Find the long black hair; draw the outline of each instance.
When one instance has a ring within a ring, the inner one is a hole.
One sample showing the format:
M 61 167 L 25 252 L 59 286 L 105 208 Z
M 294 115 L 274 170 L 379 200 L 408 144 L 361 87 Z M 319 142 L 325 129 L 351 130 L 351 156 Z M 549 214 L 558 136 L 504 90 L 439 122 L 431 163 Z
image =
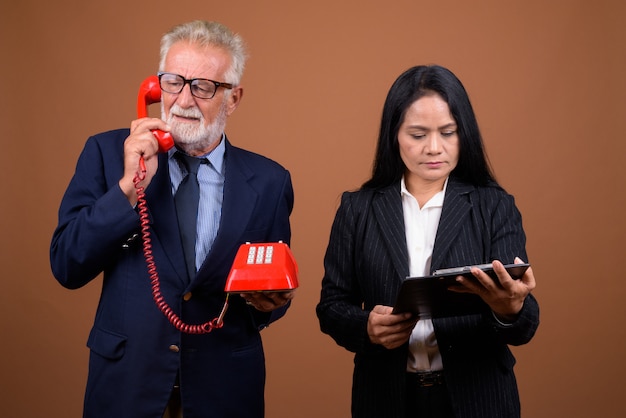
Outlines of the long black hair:
M 397 78 L 389 91 L 384 105 L 376 154 L 373 165 L 372 176 L 362 187 L 376 189 L 385 187 L 400 181 L 406 169 L 399 152 L 398 131 L 404 120 L 407 109 L 417 100 L 426 95 L 436 93 L 448 104 L 451 114 L 457 125 L 459 140 L 459 161 L 451 174 L 465 182 L 480 186 L 495 180 L 487 159 L 477 121 L 467 93 L 461 82 L 450 70 L 438 65 L 418 66 L 409 69 Z

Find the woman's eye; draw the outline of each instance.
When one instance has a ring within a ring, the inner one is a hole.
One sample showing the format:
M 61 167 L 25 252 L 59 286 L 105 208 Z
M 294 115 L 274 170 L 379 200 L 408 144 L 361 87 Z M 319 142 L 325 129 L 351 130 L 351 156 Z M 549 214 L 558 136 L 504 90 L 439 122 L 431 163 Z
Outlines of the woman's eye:
M 442 132 L 442 136 L 446 137 L 450 137 L 456 134 L 456 131 L 452 130 L 454 131 L 444 131 Z

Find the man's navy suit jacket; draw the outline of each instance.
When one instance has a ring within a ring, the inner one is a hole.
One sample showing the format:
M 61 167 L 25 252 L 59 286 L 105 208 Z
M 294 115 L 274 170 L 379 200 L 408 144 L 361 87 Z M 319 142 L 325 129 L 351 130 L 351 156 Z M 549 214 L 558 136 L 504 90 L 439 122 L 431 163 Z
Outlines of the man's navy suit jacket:
M 89 138 L 78 161 L 75 173 L 62 200 L 59 212 L 59 222 L 51 243 L 51 264 L 54 275 L 63 286 L 72 289 L 79 288 L 103 273 L 102 292 L 87 346 L 91 349 L 84 417 L 162 417 L 178 372 L 186 417 L 262 417 L 264 408 L 263 395 L 265 376 L 264 355 L 259 331 L 284 314 L 286 307 L 268 314 L 259 312 L 248 306 L 237 296 L 231 297 L 223 327 L 203 335 L 190 335 L 177 331 L 155 305 L 142 247 L 138 211 L 131 206 L 118 185 L 123 173 L 123 142 L 130 132 L 125 129 L 103 133 Z M 226 279 L 239 246 L 246 242 L 290 242 L 290 215 L 293 205 L 293 191 L 289 172 L 278 164 L 262 156 L 234 147 L 225 138 L 225 181 L 221 222 L 214 245 L 192 282 L 188 283 L 172 193 L 166 154 L 159 154 L 159 167 L 145 193 L 149 215 L 152 251 L 165 300 L 187 324 L 202 324 L 218 316 L 225 300 L 224 288 Z

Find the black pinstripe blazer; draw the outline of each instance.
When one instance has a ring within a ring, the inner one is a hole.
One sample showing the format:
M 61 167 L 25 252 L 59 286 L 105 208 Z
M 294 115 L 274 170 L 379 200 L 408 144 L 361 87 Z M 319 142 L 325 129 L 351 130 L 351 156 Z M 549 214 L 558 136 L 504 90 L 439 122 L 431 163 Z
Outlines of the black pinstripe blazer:
M 320 301 L 316 309 L 322 331 L 328 334 L 340 345 L 355 353 L 352 395 L 352 416 L 359 418 L 405 418 L 405 377 L 408 345 L 392 350 L 370 343 L 366 329 L 369 311 L 377 304 L 393 306 L 401 283 L 410 274 L 399 183 L 383 190 L 348 192 L 344 193 L 333 224 L 324 263 L 325 268 Z M 457 417 L 518 417 L 520 413 L 519 397 L 513 369 L 515 360 L 507 345 L 522 345 L 532 338 L 539 324 L 539 307 L 534 297 L 529 295 L 516 322 L 506 327 L 496 321 L 485 304 L 485 313 L 433 320 L 452 404 Z M 451 177 L 448 183 L 432 257 L 432 269 L 491 262 L 495 259 L 511 264 L 516 256 L 527 260 L 522 219 L 512 196 L 496 185 L 480 188 L 465 184 Z

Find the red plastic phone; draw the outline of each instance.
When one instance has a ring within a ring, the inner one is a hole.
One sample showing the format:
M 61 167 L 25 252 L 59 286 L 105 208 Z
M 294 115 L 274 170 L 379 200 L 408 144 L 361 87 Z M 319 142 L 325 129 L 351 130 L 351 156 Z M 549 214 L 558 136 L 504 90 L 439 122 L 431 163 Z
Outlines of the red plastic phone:
M 298 288 L 298 268 L 294 257 L 287 244 L 280 242 L 252 244 L 247 243 L 240 246 L 233 263 L 225 288 L 226 293 L 240 293 L 264 291 L 284 291 Z
M 145 79 L 140 86 L 137 102 L 137 112 L 138 118 L 148 117 L 148 112 L 147 107 L 151 104 L 161 102 L 161 91 L 158 78 L 155 74 Z M 158 142 L 159 146 L 159 152 L 166 152 L 174 146 L 174 142 L 169 132 L 165 132 L 160 130 L 154 130 L 152 131 Z

